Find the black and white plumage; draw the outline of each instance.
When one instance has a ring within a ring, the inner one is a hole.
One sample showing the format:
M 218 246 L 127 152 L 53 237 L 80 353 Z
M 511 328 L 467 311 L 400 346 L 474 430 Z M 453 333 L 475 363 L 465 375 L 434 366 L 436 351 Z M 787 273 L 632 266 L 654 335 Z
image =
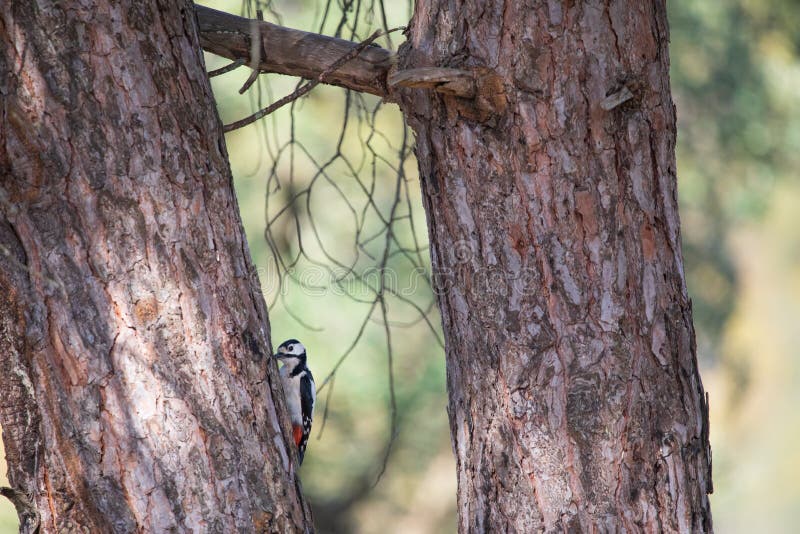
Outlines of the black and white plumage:
M 275 357 L 283 362 L 280 374 L 293 429 L 293 437 L 298 449 L 298 455 L 301 465 L 303 460 L 306 447 L 312 424 L 314 406 L 316 398 L 316 389 L 312 374 L 306 364 L 306 349 L 297 339 L 291 339 L 281 343 L 276 352 Z

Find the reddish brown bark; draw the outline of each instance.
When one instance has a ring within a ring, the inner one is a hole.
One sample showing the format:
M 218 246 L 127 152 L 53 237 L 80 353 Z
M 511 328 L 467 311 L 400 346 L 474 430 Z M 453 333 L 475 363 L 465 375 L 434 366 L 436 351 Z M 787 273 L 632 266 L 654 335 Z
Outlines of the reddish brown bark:
M 706 401 L 697 368 L 691 310 L 683 275 L 675 174 L 675 113 L 669 90 L 666 11 L 662 1 L 565 2 L 561 1 L 502 2 L 426 0 L 418 2 L 398 68 L 445 67 L 474 71 L 478 76 L 476 100 L 466 100 L 422 90 L 403 92 L 400 105 L 417 133 L 417 150 L 430 233 L 434 272 L 442 289 L 439 299 L 446 338 L 450 420 L 458 467 L 459 524 L 462 532 L 598 531 L 603 532 L 696 532 L 712 530 L 708 496 L 711 484 Z
M 34 505 L 44 532 L 225 531 L 310 531 L 310 513 L 300 493 L 276 369 L 267 359 L 270 349 L 267 314 L 255 279 L 239 217 L 219 121 L 205 72 L 191 3 L 136 1 L 121 2 L 7 2 L 0 4 L 0 389 L 0 416 L 8 458 L 10 484 Z M 22 528 L 33 530 L 32 518 Z

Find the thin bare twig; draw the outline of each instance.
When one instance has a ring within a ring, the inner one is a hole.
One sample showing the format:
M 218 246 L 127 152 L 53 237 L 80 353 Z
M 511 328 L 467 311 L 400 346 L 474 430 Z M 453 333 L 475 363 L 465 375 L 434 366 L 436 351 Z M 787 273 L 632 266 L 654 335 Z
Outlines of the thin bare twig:
M 243 59 L 238 59 L 227 65 L 217 69 L 208 72 L 209 79 L 210 78 L 225 74 L 234 70 L 241 66 L 245 63 Z
M 317 438 L 319 441 L 322 437 L 328 418 L 330 405 L 331 405 L 331 399 L 335 384 L 335 376 L 330 383 L 330 387 L 326 396 L 325 405 L 322 422 L 318 434 Z
M 393 354 L 391 340 L 391 329 L 388 319 L 385 298 L 386 278 L 384 270 L 389 258 L 392 240 L 393 227 L 390 221 L 394 220 L 397 208 L 401 201 L 401 193 L 402 179 L 397 179 L 395 193 L 389 218 L 390 224 L 387 229 L 387 235 L 381 265 L 385 267 L 381 272 L 381 282 L 379 299 L 384 328 L 387 347 L 387 356 L 388 376 L 390 395 L 390 403 L 391 425 L 390 436 L 383 459 L 381 468 L 372 487 L 377 486 L 386 470 L 390 454 L 397 435 L 397 407 L 394 383 L 393 360 Z
M 402 139 L 391 130 L 385 130 L 390 113 L 397 113 L 365 93 L 354 91 L 341 92 L 343 108 L 338 130 L 325 126 L 331 134 L 307 143 L 298 119 L 303 103 L 302 96 L 319 83 L 332 83 L 336 78 L 336 63 L 345 63 L 351 54 L 360 61 L 369 56 L 363 42 L 348 50 L 330 56 L 320 70 L 300 81 L 289 96 L 277 101 L 269 95 L 272 78 L 260 75 L 249 93 L 257 118 L 267 117 L 258 128 L 260 143 L 267 150 L 251 168 L 253 173 L 264 167 L 260 162 L 267 158 L 265 197 L 266 218 L 264 237 L 268 248 L 271 274 L 277 272 L 277 284 L 265 292 L 271 312 L 293 319 L 301 330 L 315 330 L 324 323 L 300 315 L 296 301 L 287 297 L 298 288 L 312 291 L 331 290 L 356 304 L 365 306 L 360 320 L 348 322 L 348 345 L 318 385 L 319 399 L 324 402 L 318 434 L 319 440 L 334 409 L 334 384 L 343 364 L 379 332 L 372 326 L 378 324 L 386 348 L 388 400 L 386 408 L 388 436 L 364 476 L 377 485 L 387 471 L 389 461 L 400 439 L 407 399 L 395 390 L 395 364 L 409 347 L 393 346 L 396 329 L 424 323 L 441 346 L 441 336 L 436 321 L 436 302 L 428 267 L 428 249 L 419 223 L 420 209 L 414 176 L 406 176 L 406 165 L 413 162 L 410 131 L 403 125 Z M 317 32 L 358 42 L 364 22 L 371 25 L 373 16 L 386 29 L 385 11 L 381 0 L 327 0 L 315 15 Z M 412 294 L 395 284 L 395 273 L 410 273 L 409 284 L 419 284 L 420 292 Z M 309 267 L 320 270 L 326 277 L 325 282 L 305 276 Z M 341 203 L 341 216 L 331 226 L 330 210 Z M 253 15 L 253 0 L 245 0 L 247 14 Z M 267 106 L 261 102 L 262 94 L 275 103 Z M 331 152 L 319 153 L 321 145 Z M 341 383 L 336 395 L 344 394 Z M 340 8 L 341 18 L 332 14 Z

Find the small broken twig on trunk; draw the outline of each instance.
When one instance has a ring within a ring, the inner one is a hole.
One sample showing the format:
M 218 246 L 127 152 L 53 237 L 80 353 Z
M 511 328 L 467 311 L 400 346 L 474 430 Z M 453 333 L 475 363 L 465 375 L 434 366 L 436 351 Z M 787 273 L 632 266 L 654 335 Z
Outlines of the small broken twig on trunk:
M 623 86 L 621 89 L 606 97 L 600 104 L 601 108 L 606 111 L 610 111 L 634 97 L 633 93 L 627 86 Z

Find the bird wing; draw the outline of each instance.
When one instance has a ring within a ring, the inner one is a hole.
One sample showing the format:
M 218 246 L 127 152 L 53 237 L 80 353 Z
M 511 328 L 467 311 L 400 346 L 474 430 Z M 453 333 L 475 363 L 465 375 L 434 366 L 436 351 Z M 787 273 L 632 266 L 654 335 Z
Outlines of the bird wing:
M 299 444 L 299 457 L 301 464 L 303 459 L 305 450 L 310 433 L 312 424 L 316 391 L 314 382 L 310 372 L 306 371 L 300 378 L 300 389 L 302 420 L 303 427 L 302 430 L 302 437 Z

